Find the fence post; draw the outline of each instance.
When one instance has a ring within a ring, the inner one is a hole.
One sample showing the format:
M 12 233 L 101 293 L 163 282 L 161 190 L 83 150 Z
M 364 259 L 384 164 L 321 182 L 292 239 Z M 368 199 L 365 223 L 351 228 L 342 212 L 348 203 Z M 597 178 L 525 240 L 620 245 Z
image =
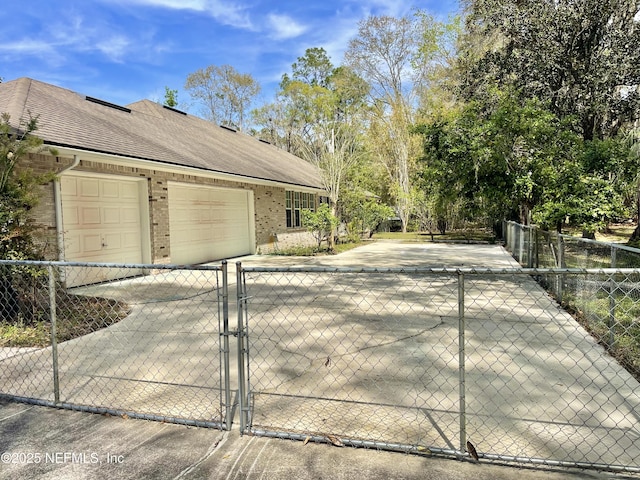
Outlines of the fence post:
M 529 268 L 538 268 L 538 228 L 530 224 L 529 229 L 530 227 L 529 244 Z
M 537 226 L 532 226 L 533 232 L 533 262 L 531 266 L 533 268 L 540 268 L 540 230 Z
M 613 349 L 615 342 L 615 326 L 616 322 L 615 317 L 615 313 L 616 303 L 614 293 L 616 288 L 613 273 L 609 279 L 609 290 L 608 294 L 609 298 L 609 315 L 607 324 L 608 330 L 608 334 L 607 345 L 608 349 Z M 616 268 L 616 256 L 617 250 L 612 244 L 611 249 L 611 268 Z
M 56 287 L 55 274 L 53 266 L 49 264 L 48 268 L 50 321 L 51 323 L 51 335 L 52 357 L 53 378 L 54 396 L 54 401 L 57 405 L 60 401 L 59 382 L 58 354 L 57 343 L 57 323 L 56 300 Z
M 558 264 L 557 267 L 560 268 L 566 268 L 565 256 L 564 243 L 563 236 L 558 232 L 557 237 Z M 565 277 L 563 273 L 557 276 L 557 298 L 559 303 L 562 304 L 563 297 L 563 293 L 564 281 Z
M 464 452 L 466 448 L 466 398 L 465 375 L 465 316 L 464 312 L 465 308 L 464 303 L 465 290 L 464 279 L 464 274 L 458 271 L 458 306 L 459 328 L 459 400 L 460 416 L 459 420 L 460 426 L 460 451 Z
M 245 382 L 245 331 L 244 318 L 245 296 L 243 281 L 242 267 L 241 262 L 236 262 L 237 307 L 238 316 L 237 318 L 238 356 L 238 393 L 239 403 L 240 429 L 241 433 L 245 432 L 248 425 L 248 413 L 249 404 L 247 396 L 247 390 Z
M 518 257 L 518 261 L 521 266 L 523 264 L 524 248 L 524 243 L 525 238 L 524 231 L 525 226 L 520 226 L 519 231 L 519 236 Z
M 230 375 L 230 349 L 229 338 L 230 334 L 229 329 L 229 302 L 228 279 L 228 265 L 226 260 L 222 260 L 222 301 L 223 323 L 223 330 L 222 334 L 223 342 L 223 357 L 224 373 L 225 377 L 224 381 L 225 397 L 225 418 L 224 423 L 226 431 L 231 428 L 231 398 Z
M 515 237 L 516 239 L 515 227 L 514 222 L 509 221 L 508 226 L 508 239 L 509 249 L 513 256 L 515 253 Z

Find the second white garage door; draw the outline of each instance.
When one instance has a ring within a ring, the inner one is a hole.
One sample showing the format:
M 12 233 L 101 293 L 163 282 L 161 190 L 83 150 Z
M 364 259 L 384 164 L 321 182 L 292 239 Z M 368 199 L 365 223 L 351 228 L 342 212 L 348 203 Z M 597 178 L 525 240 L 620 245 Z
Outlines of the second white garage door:
M 253 223 L 252 192 L 248 190 L 230 189 L 168 182 L 171 264 L 189 264 L 200 263 L 253 253 L 254 235 Z

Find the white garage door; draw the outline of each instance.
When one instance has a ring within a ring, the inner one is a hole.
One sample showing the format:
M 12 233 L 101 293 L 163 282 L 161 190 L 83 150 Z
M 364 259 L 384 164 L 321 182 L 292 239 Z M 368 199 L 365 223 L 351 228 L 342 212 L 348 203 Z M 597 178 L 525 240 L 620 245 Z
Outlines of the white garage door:
M 248 254 L 253 252 L 253 222 L 251 216 L 251 192 L 247 190 L 219 188 L 168 182 L 171 262 L 175 264 L 193 264 Z
M 66 174 L 61 177 L 61 193 L 65 257 L 66 261 L 125 263 L 142 263 L 142 237 L 140 187 L 140 181 L 123 177 L 98 177 Z M 82 278 L 69 274 L 67 284 L 72 285 L 102 281 L 123 276 L 123 272 L 103 269 L 92 269 L 81 274 Z

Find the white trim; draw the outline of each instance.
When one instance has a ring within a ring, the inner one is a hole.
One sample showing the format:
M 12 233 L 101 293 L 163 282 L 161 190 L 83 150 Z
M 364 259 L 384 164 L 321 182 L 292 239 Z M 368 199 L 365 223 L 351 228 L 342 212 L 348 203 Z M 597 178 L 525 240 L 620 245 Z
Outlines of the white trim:
M 255 254 L 257 250 L 256 231 L 255 205 L 254 194 L 253 190 L 248 189 L 247 192 L 248 197 L 247 201 L 248 207 L 248 219 L 250 242 L 251 250 L 250 254 Z
M 78 155 L 83 160 L 94 162 L 104 163 L 135 168 L 141 168 L 153 171 L 154 170 L 170 173 L 184 174 L 197 176 L 201 177 L 255 185 L 274 186 L 290 190 L 294 189 L 302 192 L 317 193 L 326 192 L 322 187 L 314 187 L 244 176 L 228 173 L 210 171 L 194 167 L 170 164 L 157 161 L 131 158 L 112 154 L 92 152 L 76 148 L 64 147 L 55 146 L 59 156 L 69 156 Z
M 62 203 L 60 179 L 61 175 L 73 169 L 80 164 L 80 160 L 78 156 L 74 154 L 73 159 L 73 163 L 56 174 L 53 183 L 54 203 L 55 219 L 57 243 L 57 250 L 58 260 L 63 261 L 65 260 L 65 245 L 62 210 Z

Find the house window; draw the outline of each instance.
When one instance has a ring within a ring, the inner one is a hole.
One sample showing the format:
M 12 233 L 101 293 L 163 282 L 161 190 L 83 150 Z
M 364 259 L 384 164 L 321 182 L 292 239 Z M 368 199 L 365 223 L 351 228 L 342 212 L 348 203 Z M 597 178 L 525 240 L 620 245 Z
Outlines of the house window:
M 316 194 L 290 191 L 286 191 L 286 222 L 287 228 L 298 228 L 302 226 L 301 217 L 301 210 L 308 210 L 315 211 L 316 207 L 316 200 L 315 195 Z

